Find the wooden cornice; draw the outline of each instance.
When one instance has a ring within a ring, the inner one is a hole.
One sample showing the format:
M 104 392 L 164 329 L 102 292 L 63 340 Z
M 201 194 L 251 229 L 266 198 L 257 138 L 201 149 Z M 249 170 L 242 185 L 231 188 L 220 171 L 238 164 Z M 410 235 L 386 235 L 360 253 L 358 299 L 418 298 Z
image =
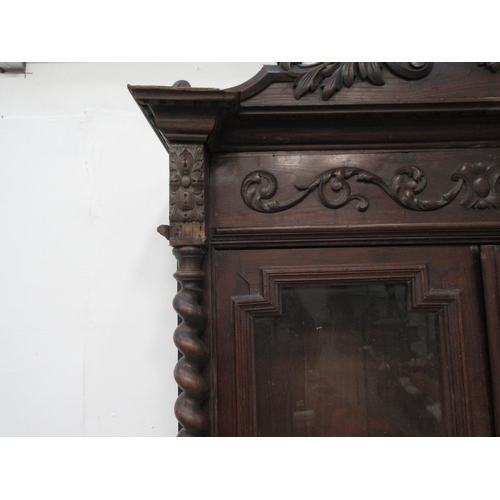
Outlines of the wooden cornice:
M 226 115 L 229 110 L 235 107 L 239 96 L 238 92 L 214 89 L 152 86 L 128 86 L 128 89 L 151 125 L 168 151 L 172 142 L 191 143 L 205 143 L 215 127 L 217 119 L 221 118 Z
M 165 147 L 169 149 L 171 143 L 206 143 L 213 152 L 288 149 L 312 149 L 366 147 L 435 147 L 445 144 L 457 146 L 497 146 L 500 141 L 500 78 L 495 66 L 470 63 L 319 63 L 310 67 L 289 63 L 273 66 L 264 66 L 258 74 L 243 84 L 224 90 L 201 88 L 142 86 L 129 86 L 129 90 Z M 422 65 L 421 72 L 409 77 L 403 65 Z

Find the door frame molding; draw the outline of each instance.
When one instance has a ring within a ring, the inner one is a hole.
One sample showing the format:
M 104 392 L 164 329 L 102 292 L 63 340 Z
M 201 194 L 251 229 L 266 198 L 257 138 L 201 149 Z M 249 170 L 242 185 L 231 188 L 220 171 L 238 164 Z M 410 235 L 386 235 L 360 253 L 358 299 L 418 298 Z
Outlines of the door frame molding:
M 254 318 L 273 317 L 282 315 L 282 289 L 300 286 L 336 286 L 358 284 L 388 284 L 409 283 L 408 311 L 430 311 L 438 313 L 440 356 L 442 383 L 443 421 L 447 436 L 465 436 L 472 435 L 467 380 L 464 362 L 465 344 L 462 311 L 461 291 L 456 289 L 448 290 L 435 290 L 429 287 L 427 264 L 375 264 L 368 265 L 306 266 L 267 267 L 261 268 L 260 294 L 232 297 L 232 311 L 235 337 L 237 422 L 238 436 L 257 436 L 256 397 L 254 347 Z

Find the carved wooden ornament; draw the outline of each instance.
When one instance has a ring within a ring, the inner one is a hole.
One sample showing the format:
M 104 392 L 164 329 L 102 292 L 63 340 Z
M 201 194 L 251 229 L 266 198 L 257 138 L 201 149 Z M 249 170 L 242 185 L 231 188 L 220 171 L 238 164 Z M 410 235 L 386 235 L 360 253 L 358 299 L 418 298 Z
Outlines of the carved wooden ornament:
M 206 240 L 205 229 L 205 207 L 204 184 L 205 152 L 203 144 L 194 143 L 192 144 L 172 144 L 169 149 L 170 159 L 170 223 L 169 238 L 171 246 L 190 245 L 204 245 Z
M 170 155 L 170 222 L 191 222 L 195 221 L 204 222 L 203 167 L 203 151 L 202 147 L 185 145 L 172 148 Z
M 283 201 L 269 200 L 277 193 L 278 185 L 276 177 L 269 172 L 260 170 L 251 173 L 244 178 L 241 188 L 241 195 L 246 205 L 253 210 L 265 213 L 279 212 L 292 208 L 306 198 L 312 192 L 317 190 L 320 201 L 325 207 L 332 209 L 340 208 L 354 200 L 358 200 L 357 211 L 364 212 L 369 208 L 369 199 L 360 195 L 351 195 L 351 187 L 347 179 L 354 178 L 359 182 L 375 184 L 397 203 L 406 209 L 418 211 L 430 211 L 440 209 L 453 201 L 465 186 L 467 197 L 459 204 L 466 209 L 473 208 L 500 208 L 500 163 L 487 164 L 479 163 L 474 165 L 463 164 L 452 174 L 451 179 L 456 181 L 456 185 L 437 200 L 422 200 L 416 195 L 423 191 L 427 182 L 426 176 L 420 168 L 413 166 L 403 167 L 397 170 L 388 183 L 374 173 L 355 167 L 338 167 L 327 171 L 317 176 L 306 186 L 294 186 L 299 191 L 293 198 Z
M 427 63 L 360 62 L 324 62 L 311 65 L 304 65 L 300 63 L 280 63 L 281 67 L 285 70 L 288 75 L 296 78 L 294 84 L 294 97 L 299 99 L 309 92 L 315 92 L 320 85 L 322 99 L 327 100 L 343 87 L 350 87 L 356 78 L 366 80 L 375 85 L 384 85 L 385 81 L 382 70 L 384 66 L 398 77 L 411 80 L 423 78 L 429 74 L 434 63 Z
M 473 208 L 483 209 L 488 208 L 500 208 L 500 190 L 499 186 L 500 172 L 500 164 L 496 163 L 487 165 L 483 163 L 479 163 L 474 165 L 466 164 L 461 165 L 453 175 L 451 179 L 463 179 L 466 187 L 467 195 L 465 199 L 460 203 L 465 209 Z

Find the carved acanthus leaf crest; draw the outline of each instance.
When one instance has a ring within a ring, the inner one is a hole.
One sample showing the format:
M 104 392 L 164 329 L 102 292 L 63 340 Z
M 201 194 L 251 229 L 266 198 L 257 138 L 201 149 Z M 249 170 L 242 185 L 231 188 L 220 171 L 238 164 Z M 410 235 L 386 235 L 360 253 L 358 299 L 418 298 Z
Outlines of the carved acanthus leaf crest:
M 385 85 L 385 80 L 382 70 L 384 66 L 397 76 L 406 79 L 419 79 L 428 75 L 432 68 L 433 63 L 397 63 L 387 62 L 383 63 L 377 62 L 325 62 L 306 65 L 300 63 L 280 63 L 281 68 L 290 76 L 295 78 L 294 87 L 294 97 L 299 99 L 309 92 L 314 92 L 321 85 L 323 100 L 328 100 L 332 95 L 343 87 L 350 87 L 356 78 L 366 80 L 375 85 Z

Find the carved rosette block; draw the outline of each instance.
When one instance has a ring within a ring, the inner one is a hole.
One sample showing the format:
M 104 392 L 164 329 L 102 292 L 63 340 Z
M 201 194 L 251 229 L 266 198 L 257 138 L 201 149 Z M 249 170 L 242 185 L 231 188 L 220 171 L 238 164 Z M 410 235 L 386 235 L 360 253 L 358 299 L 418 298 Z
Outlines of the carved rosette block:
M 177 144 L 171 146 L 169 151 L 170 157 L 170 240 L 173 245 L 188 244 L 203 244 L 205 240 L 204 215 L 204 147 L 200 144 Z
M 208 384 L 201 371 L 208 358 L 208 348 L 200 337 L 204 331 L 206 320 L 206 315 L 202 304 L 204 277 L 205 275 L 201 268 L 204 252 L 203 247 L 187 246 L 183 246 L 172 249 L 178 263 L 178 271 L 173 275 L 182 287 L 174 298 L 173 307 L 182 320 L 174 333 L 174 342 L 182 356 L 176 365 L 174 372 L 175 379 L 182 391 L 177 400 L 174 409 L 176 417 L 182 428 L 177 436 L 181 437 L 205 436 L 209 426 L 208 416 L 202 405 L 207 398 L 209 390 Z
M 452 176 L 453 181 L 463 179 L 466 189 L 466 198 L 460 203 L 465 209 L 474 208 L 480 209 L 493 208 L 500 208 L 500 191 L 499 187 L 500 173 L 500 164 L 496 163 L 486 164 L 481 162 L 476 164 L 462 164 Z

